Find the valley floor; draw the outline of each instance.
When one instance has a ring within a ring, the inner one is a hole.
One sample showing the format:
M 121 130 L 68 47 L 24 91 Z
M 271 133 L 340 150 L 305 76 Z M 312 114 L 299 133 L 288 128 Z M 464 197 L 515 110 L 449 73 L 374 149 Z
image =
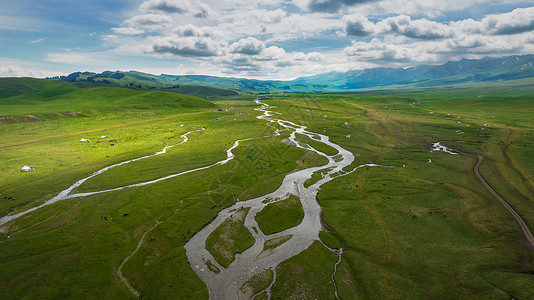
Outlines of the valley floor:
M 176 106 L 176 99 L 165 103 L 167 93 L 159 94 L 157 103 L 124 107 L 124 103 L 150 95 L 129 94 L 122 103 L 111 108 L 54 106 L 54 100 L 40 102 L 31 114 L 41 121 L 24 120 L 12 97 L 0 100 L 11 121 L 0 125 L 0 156 L 4 161 L 0 186 L 0 286 L 5 298 L 110 298 L 219 299 L 213 288 L 215 278 L 230 277 L 229 269 L 248 272 L 233 289 L 242 299 L 383 299 L 485 299 L 534 298 L 534 248 L 524 228 L 534 229 L 534 122 L 534 103 L 530 97 L 489 94 L 475 88 L 468 90 L 436 90 L 326 95 L 263 96 L 260 103 L 248 96 L 228 97 L 191 107 Z M 524 221 L 523 230 L 507 208 L 481 183 L 481 177 Z M 6 218 L 42 205 L 84 178 L 58 201 L 11 219 Z M 431 149 L 438 142 L 458 152 L 484 156 L 485 160 Z M 262 268 L 250 269 L 257 258 L 277 258 Z M 292 174 L 308 174 L 277 193 Z M 300 243 L 300 231 L 315 228 L 306 243 Z M 298 245 L 307 245 L 283 258 L 279 254 Z M 19 172 L 24 164 L 36 166 L 32 172 Z M 111 165 L 118 165 L 94 176 L 89 175 Z M 315 209 L 317 220 L 310 222 L 310 209 Z M 81 117 L 73 117 L 63 111 L 76 111 Z M 106 90 L 91 91 L 105 98 Z M 93 143 L 80 143 L 80 138 L 88 138 Z M 203 252 L 189 246 L 199 244 Z M 159 155 L 152 155 L 173 144 Z

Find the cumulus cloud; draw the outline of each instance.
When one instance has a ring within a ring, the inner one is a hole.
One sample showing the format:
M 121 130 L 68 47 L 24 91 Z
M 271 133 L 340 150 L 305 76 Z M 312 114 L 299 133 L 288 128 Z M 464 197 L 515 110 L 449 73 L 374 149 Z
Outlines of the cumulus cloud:
M 212 35 L 210 29 L 208 28 L 203 28 L 190 24 L 186 24 L 188 25 L 184 25 L 176 27 L 175 27 L 172 31 L 175 35 L 185 37 L 209 37 Z
M 436 55 L 433 50 L 433 46 L 429 47 L 428 43 L 404 44 L 397 45 L 385 42 L 376 38 L 370 42 L 352 41 L 352 45 L 344 49 L 344 53 L 351 59 L 375 63 L 379 65 L 394 65 L 398 66 L 407 63 L 419 63 L 432 62 L 437 59 Z
M 306 59 L 309 61 L 313 61 L 317 62 L 326 60 L 325 59 L 325 56 L 320 53 L 316 52 L 312 52 L 306 55 Z
M 494 34 L 499 35 L 505 35 L 516 34 L 534 30 L 534 6 L 529 8 L 520 8 L 516 9 L 511 12 L 502 14 L 491 15 L 483 19 L 482 22 L 488 30 Z
M 150 12 L 162 12 L 172 14 L 177 13 L 181 14 L 190 11 L 191 7 L 190 3 L 188 1 L 180 0 L 148 0 L 141 4 L 140 10 Z
M 353 6 L 365 3 L 372 2 L 378 2 L 381 0 L 309 0 L 305 2 L 306 7 L 313 12 L 335 12 L 339 11 L 342 7 L 347 6 Z
M 353 15 L 342 18 L 345 22 L 345 31 L 347 36 L 366 36 L 375 35 L 396 34 L 415 39 L 426 39 L 430 40 L 447 38 L 453 36 L 454 32 L 449 25 L 436 22 L 425 19 L 412 20 L 410 16 L 402 15 L 388 18 L 376 23 L 369 21 L 366 17 L 359 15 Z
M 381 31 L 385 33 L 391 32 L 403 35 L 410 38 L 421 39 L 440 39 L 449 37 L 453 35 L 453 32 L 449 26 L 444 24 L 439 23 L 425 19 L 411 20 L 410 16 L 401 15 L 400 16 L 392 17 L 385 19 L 378 24 L 379 27 L 383 27 Z
M 166 15 L 156 14 L 143 14 L 145 15 L 141 15 L 135 16 L 125 21 L 124 24 L 127 26 L 157 26 L 172 23 L 172 18 Z
M 152 43 L 152 52 L 156 54 L 170 55 L 173 56 L 196 57 L 208 57 L 221 55 L 223 49 L 227 46 L 223 42 L 204 37 L 179 38 L 165 37 L 161 38 L 150 39 Z
M 280 21 L 287 16 L 287 12 L 281 9 L 269 10 L 265 10 L 261 9 L 263 10 L 254 10 L 251 14 L 257 21 L 263 24 L 269 24 L 282 22 Z
M 347 35 L 352 36 L 360 36 L 364 37 L 373 34 L 375 31 L 376 25 L 365 17 L 360 15 L 352 15 L 350 16 L 346 16 L 342 19 L 345 23 L 345 31 Z
M 232 53 L 238 53 L 248 55 L 257 55 L 261 53 L 265 48 L 265 43 L 253 37 L 247 37 L 249 38 L 239 40 L 239 41 L 234 43 L 229 47 L 229 51 Z

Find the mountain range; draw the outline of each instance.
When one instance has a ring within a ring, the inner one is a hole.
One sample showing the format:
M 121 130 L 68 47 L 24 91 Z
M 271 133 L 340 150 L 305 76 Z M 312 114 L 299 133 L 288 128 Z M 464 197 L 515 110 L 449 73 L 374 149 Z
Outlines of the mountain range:
M 343 72 L 331 72 L 307 77 L 303 77 L 288 81 L 264 80 L 196 75 L 171 75 L 165 74 L 155 75 L 134 71 L 125 72 L 119 71 L 106 71 L 102 73 L 82 72 L 76 72 L 66 76 L 54 77 L 49 79 L 73 82 L 92 82 L 125 86 L 134 88 L 163 90 L 203 97 L 222 96 L 251 93 L 299 93 L 338 92 L 369 88 L 408 87 L 427 87 L 476 82 L 506 81 L 527 78 L 534 78 L 534 55 L 490 57 L 480 59 L 464 59 L 457 61 L 452 61 L 439 65 L 423 65 L 407 68 L 395 68 L 381 67 Z

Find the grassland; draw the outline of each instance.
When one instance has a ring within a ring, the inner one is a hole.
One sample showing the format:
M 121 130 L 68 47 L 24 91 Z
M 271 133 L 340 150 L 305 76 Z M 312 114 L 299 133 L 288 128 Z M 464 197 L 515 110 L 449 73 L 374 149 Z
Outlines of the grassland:
M 170 149 L 166 154 L 115 168 L 84 183 L 77 191 L 95 191 L 153 179 L 220 161 L 237 139 L 250 138 L 233 151 L 236 158 L 225 165 L 181 176 L 151 185 L 61 201 L 0 227 L 0 289 L 3 298 L 125 299 L 132 296 L 116 274 L 120 263 L 135 250 L 143 234 L 159 221 L 121 271 L 143 298 L 183 298 L 208 299 L 208 292 L 187 261 L 183 244 L 216 216 L 219 210 L 240 200 L 251 199 L 277 189 L 286 173 L 326 162 L 317 155 L 287 144 L 288 131 L 272 137 L 274 129 L 259 120 L 251 97 L 239 96 L 209 101 L 170 93 L 27 79 L 0 80 L 0 172 L 0 215 L 31 208 L 102 167 L 159 151 L 165 146 L 182 142 L 180 135 L 193 130 L 187 143 Z M 308 126 L 310 130 L 328 135 L 332 141 L 356 154 L 353 166 L 373 162 L 383 167 L 365 167 L 323 185 L 317 197 L 322 207 L 325 231 L 320 233 L 321 240 L 330 247 L 345 249 L 334 277 L 341 299 L 510 299 L 534 298 L 534 251 L 525 244 L 520 228 L 508 212 L 486 191 L 472 172 L 476 157 L 429 151 L 430 143 L 438 141 L 465 152 L 483 155 L 486 159 L 479 172 L 522 216 L 534 230 L 534 210 L 529 203 L 534 199 L 534 122 L 534 100 L 531 86 L 473 87 L 458 89 L 437 89 L 367 92 L 357 94 L 268 96 L 263 99 L 286 119 Z M 338 257 L 317 241 L 307 250 L 277 266 L 273 299 L 333 299 L 334 287 L 331 277 Z M 34 165 L 36 170 L 26 173 L 19 172 L 22 165 Z M 236 239 L 234 243 L 247 245 L 246 233 Z M 262 227 L 273 225 L 272 216 L 266 216 Z M 79 143 L 81 137 L 92 139 L 94 143 Z
M 476 158 L 429 151 L 430 143 L 439 140 L 465 152 L 483 154 L 488 163 L 480 171 L 520 213 L 530 227 L 534 229 L 533 209 L 512 192 L 533 200 L 530 187 L 534 170 L 531 162 L 532 149 L 526 139 L 532 134 L 534 105 L 530 96 L 511 96 L 510 91 L 489 93 L 486 89 L 471 88 L 463 90 L 435 90 L 369 93 L 357 95 L 305 95 L 297 99 L 274 97 L 268 103 L 276 106 L 294 121 L 308 126 L 316 132 L 326 132 L 333 141 L 357 154 L 357 163 L 378 163 L 386 168 L 364 168 L 326 184 L 318 194 L 325 222 L 332 230 L 333 242 L 321 233 L 322 239 L 332 247 L 342 246 L 345 250 L 336 278 L 341 299 L 397 298 L 408 299 L 431 298 L 468 299 L 507 298 L 530 298 L 534 296 L 532 269 L 533 260 L 532 249 L 524 245 L 522 234 L 512 217 L 481 185 L 472 172 Z M 283 297 L 292 297 L 294 288 L 282 291 Z M 495 176 L 490 169 L 491 165 L 503 176 Z M 300 262 L 301 269 L 309 267 L 306 262 Z M 305 252 L 302 259 L 314 256 Z M 518 89 L 515 94 L 525 94 Z

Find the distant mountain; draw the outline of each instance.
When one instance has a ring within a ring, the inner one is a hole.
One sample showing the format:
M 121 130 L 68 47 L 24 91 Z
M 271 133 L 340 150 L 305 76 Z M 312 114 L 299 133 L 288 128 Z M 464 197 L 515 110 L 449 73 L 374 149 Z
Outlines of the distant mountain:
M 152 75 L 134 71 L 126 72 L 118 72 L 107 71 L 99 74 L 88 72 L 79 72 L 51 79 L 80 82 L 95 82 L 147 89 L 154 89 L 165 90 L 202 97 L 233 95 L 237 93 L 302 93 L 346 91 L 366 88 L 395 86 L 400 87 L 417 87 L 440 86 L 471 82 L 514 80 L 524 78 L 534 77 L 534 55 L 526 55 L 495 58 L 471 59 L 463 59 L 459 61 L 451 61 L 441 65 L 424 65 L 407 68 L 386 68 L 382 67 L 344 72 L 331 72 L 297 79 L 289 81 L 255 80 L 250 79 L 194 75 Z

